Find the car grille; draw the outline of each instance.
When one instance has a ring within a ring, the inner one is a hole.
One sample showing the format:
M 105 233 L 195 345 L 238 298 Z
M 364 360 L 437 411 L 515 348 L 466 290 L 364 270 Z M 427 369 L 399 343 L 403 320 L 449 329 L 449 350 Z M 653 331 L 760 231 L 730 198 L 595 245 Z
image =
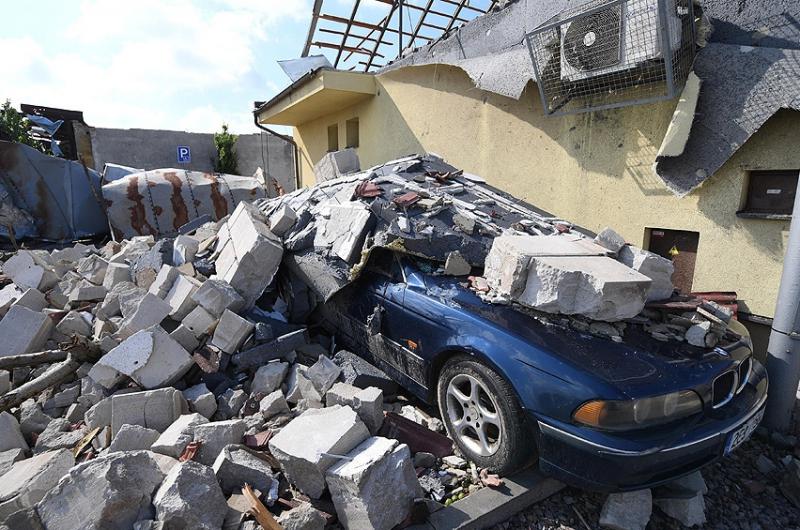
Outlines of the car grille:
M 728 403 L 733 397 L 737 390 L 739 377 L 737 369 L 725 372 L 717 377 L 714 381 L 712 387 L 712 404 L 713 408 L 718 408 Z
M 743 390 L 749 380 L 751 374 L 752 366 L 752 357 L 748 357 L 739 364 L 738 370 L 738 378 L 739 382 L 737 390 L 737 394 Z

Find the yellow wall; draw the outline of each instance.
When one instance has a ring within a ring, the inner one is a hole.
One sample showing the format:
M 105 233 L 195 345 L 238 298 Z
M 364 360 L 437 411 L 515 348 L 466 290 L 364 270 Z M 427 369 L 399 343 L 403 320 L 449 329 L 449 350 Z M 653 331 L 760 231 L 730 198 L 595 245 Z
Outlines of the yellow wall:
M 597 232 L 610 225 L 633 244 L 644 245 L 645 226 L 700 232 L 693 290 L 736 290 L 747 312 L 772 317 L 789 222 L 737 218 L 735 212 L 741 208 L 748 169 L 800 169 L 800 141 L 797 134 L 800 112 L 780 111 L 729 160 L 721 170 L 696 191 L 683 198 L 674 197 L 651 168 L 677 101 L 562 117 L 544 117 L 536 87 L 531 83 L 519 101 L 477 90 L 462 70 L 447 66 L 407 67 L 378 77 L 378 96 L 296 127 L 294 133 L 301 151 L 303 184 L 314 184 L 312 167 L 327 151 L 327 126 L 338 122 L 341 146 L 345 146 L 345 120 L 358 116 L 360 123 L 359 157 L 364 168 L 410 153 L 435 152 L 457 167 L 482 176 L 494 185 L 541 208 Z

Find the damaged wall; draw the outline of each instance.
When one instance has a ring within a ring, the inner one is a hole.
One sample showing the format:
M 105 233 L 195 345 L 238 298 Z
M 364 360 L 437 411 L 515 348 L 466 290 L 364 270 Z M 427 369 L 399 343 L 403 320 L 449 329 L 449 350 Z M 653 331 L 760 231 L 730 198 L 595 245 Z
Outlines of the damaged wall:
M 698 290 L 736 289 L 747 313 L 772 316 L 789 222 L 737 218 L 735 214 L 742 206 L 748 170 L 800 168 L 800 153 L 791 134 L 800 124 L 800 113 L 783 110 L 770 119 L 704 186 L 681 199 L 673 195 L 651 168 L 678 101 L 670 101 L 606 112 L 551 119 L 544 116 L 536 88 L 530 83 L 519 101 L 478 90 L 468 75 L 458 68 L 439 65 L 399 69 L 378 76 L 379 94 L 367 101 L 299 126 L 294 133 L 301 150 L 303 184 L 314 184 L 312 165 L 327 152 L 327 126 L 337 123 L 343 137 L 346 120 L 359 117 L 361 166 L 366 167 L 406 154 L 423 151 L 439 153 L 451 163 L 487 178 L 491 183 L 520 198 L 595 231 L 614 225 L 631 244 L 645 244 L 644 227 L 698 231 L 700 235 L 693 289 Z M 602 208 L 598 208 L 598 197 L 603 197 Z

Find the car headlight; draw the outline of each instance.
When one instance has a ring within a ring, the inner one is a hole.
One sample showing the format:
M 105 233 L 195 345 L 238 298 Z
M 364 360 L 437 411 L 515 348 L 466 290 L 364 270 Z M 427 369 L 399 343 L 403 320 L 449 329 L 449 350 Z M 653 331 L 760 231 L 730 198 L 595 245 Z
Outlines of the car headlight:
M 575 421 L 596 428 L 616 431 L 637 429 L 649 426 L 667 423 L 681 418 L 690 416 L 702 410 L 702 403 L 698 395 L 689 389 L 660 396 L 632 400 L 616 401 L 593 400 L 583 404 L 574 412 L 573 417 Z

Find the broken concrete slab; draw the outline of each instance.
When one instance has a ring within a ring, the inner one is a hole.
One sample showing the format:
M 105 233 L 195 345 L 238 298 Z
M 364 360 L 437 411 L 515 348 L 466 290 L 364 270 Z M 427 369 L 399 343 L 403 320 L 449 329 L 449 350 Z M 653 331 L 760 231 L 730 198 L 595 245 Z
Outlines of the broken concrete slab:
M 195 337 L 199 339 L 211 333 L 214 329 L 217 323 L 217 319 L 201 306 L 197 305 L 183 320 L 182 325 L 192 333 Z
M 201 383 L 182 391 L 184 397 L 188 402 L 190 410 L 210 419 L 217 410 L 217 399 L 208 389 L 205 383 Z
M 180 275 L 177 268 L 170 265 L 165 264 L 162 265 L 155 278 L 148 288 L 148 292 L 154 294 L 163 300 L 171 289 L 175 281 Z
M 347 149 L 326 153 L 314 167 L 314 173 L 318 184 L 360 171 L 360 161 L 354 148 L 348 148 Z
M 445 264 L 445 273 L 454 276 L 461 276 L 470 274 L 472 268 L 471 266 L 458 251 L 453 251 L 448 254 Z
M 283 237 L 286 232 L 294 225 L 297 220 L 297 216 L 294 210 L 286 204 L 282 204 L 269 216 L 269 228 L 272 233 L 279 237 Z
M 68 296 L 68 302 L 90 302 L 103 300 L 107 294 L 107 290 L 101 285 L 97 285 L 93 284 L 87 280 L 80 280 L 70 292 Z
M 79 260 L 76 272 L 82 277 L 88 281 L 96 285 L 103 285 L 109 262 L 96 254 L 92 254 Z
M 14 448 L 16 449 L 11 449 L 0 452 L 0 476 L 2 476 L 10 470 L 16 462 L 26 459 L 26 451 L 20 448 Z
M 22 433 L 19 423 L 15 417 L 6 411 L 0 412 L 0 451 L 5 451 L 18 448 L 28 452 L 29 447 Z
M 61 319 L 54 329 L 59 337 L 59 342 L 64 342 L 69 340 L 73 337 L 92 337 L 92 327 L 90 322 L 87 317 L 91 318 L 91 314 L 77 311 L 71 311 Z
M 325 355 L 320 355 L 316 363 L 309 367 L 305 374 L 306 378 L 311 381 L 321 398 L 338 379 L 341 374 L 341 368 L 337 365 Z
M 45 528 L 131 528 L 140 515 L 148 510 L 152 493 L 164 479 L 164 475 L 149 451 L 126 451 L 106 454 L 72 468 L 57 485 L 44 496 L 36 507 Z
M 648 524 L 652 513 L 652 495 L 650 489 L 610 494 L 603 505 L 600 517 L 600 526 L 614 530 L 644 530 Z
M 176 237 L 173 243 L 173 248 L 172 261 L 174 266 L 179 266 L 193 261 L 198 251 L 200 242 L 196 238 L 183 234 Z
M 231 361 L 241 369 L 256 367 L 281 358 L 287 358 L 295 350 L 309 343 L 309 335 L 307 329 L 301 329 L 281 336 L 271 342 L 258 345 L 254 347 L 233 355 Z
M 117 333 L 117 338 L 124 339 L 141 330 L 149 328 L 159 324 L 169 315 L 172 309 L 165 301 L 151 293 L 147 293 L 138 303 L 132 314 L 123 320 Z
M 26 290 L 13 304 L 13 306 L 21 306 L 39 312 L 44 310 L 49 304 L 44 294 L 38 290 L 30 288 Z
M 318 226 L 314 241 L 315 247 L 329 247 L 332 254 L 337 256 L 345 262 L 351 265 L 357 262 L 360 256 L 366 235 L 372 220 L 372 213 L 366 205 L 359 202 L 352 202 L 341 204 L 330 204 L 325 206 L 326 212 L 321 215 L 328 218 L 322 226 Z
M 396 440 L 380 437 L 370 437 L 348 453 L 346 458 L 328 469 L 325 476 L 339 518 L 346 528 L 354 530 L 390 530 L 407 518 L 410 513 L 415 498 L 421 495 L 408 447 Z
M 192 294 L 192 299 L 209 313 L 218 319 L 226 309 L 236 313 L 244 308 L 245 302 L 241 296 L 231 285 L 224 281 L 216 279 L 209 279 L 203 283 L 199 289 Z
M 103 287 L 110 291 L 116 284 L 123 282 L 130 282 L 131 280 L 130 266 L 124 263 L 110 263 L 107 268 L 102 284 Z
M 120 451 L 149 450 L 159 437 L 160 433 L 155 430 L 136 425 L 124 424 L 113 438 L 108 450 L 109 452 Z
M 335 405 L 350 406 L 365 424 L 369 430 L 371 434 L 375 435 L 382 425 L 384 416 L 383 409 L 383 392 L 379 389 L 375 387 L 370 387 L 363 389 L 344 383 L 335 383 L 328 391 L 325 395 L 326 403 L 328 407 Z
M 179 275 L 177 279 L 173 282 L 172 287 L 164 297 L 165 302 L 169 304 L 171 308 L 169 315 L 173 320 L 180 321 L 184 319 L 197 305 L 191 296 L 201 287 L 201 283 L 196 279 L 183 275 Z
M 185 350 L 191 354 L 199 347 L 200 343 L 197 337 L 185 326 L 182 324 L 176 327 L 169 335 L 182 346 Z
M 617 259 L 622 263 L 652 280 L 647 290 L 646 298 L 647 302 L 667 299 L 672 296 L 674 289 L 672 278 L 674 271 L 674 266 L 671 261 L 658 255 L 640 248 L 626 245 L 619 251 Z
M 289 370 L 290 364 L 278 361 L 274 361 L 261 366 L 256 372 L 251 383 L 250 390 L 252 394 L 270 394 L 280 387 L 286 377 Z
M 338 460 L 334 455 L 344 455 L 370 436 L 367 428 L 351 408 L 338 406 L 321 409 L 309 409 L 286 425 L 268 444 L 273 455 L 280 463 L 288 479 L 304 493 L 312 498 L 319 498 L 325 490 L 324 472 Z
M 254 324 L 231 311 L 226 309 L 223 313 L 215 329 L 211 345 L 226 353 L 231 354 L 237 351 L 252 332 L 254 328 Z
M 0 317 L 2 317 L 8 310 L 22 295 L 23 291 L 14 284 L 11 283 L 0 289 Z
M 111 426 L 111 406 L 112 398 L 108 397 L 103 399 L 88 409 L 84 415 L 84 420 L 87 427 L 92 430 L 98 427 Z
M 8 472 L 3 475 L 3 479 L 0 483 L 0 522 L 15 511 L 33 507 L 57 484 L 64 474 L 68 472 L 75 462 L 72 453 L 67 450 L 63 449 L 36 455 L 29 459 L 16 462 Z
M 179 458 L 188 444 L 194 440 L 194 430 L 195 426 L 204 424 L 209 422 L 207 418 L 197 413 L 185 414 L 179 417 L 165 429 L 161 435 L 151 446 L 151 451 L 174 458 Z
M 182 413 L 186 405 L 181 392 L 173 388 L 162 389 L 111 396 L 111 421 L 112 433 L 116 434 L 123 424 L 139 425 L 162 432 L 174 422 Z
M 70 449 L 74 448 L 87 432 L 87 429 L 84 427 L 73 430 L 69 420 L 62 418 L 56 418 L 51 421 L 44 430 L 37 437 L 33 452 L 37 454 L 58 449 Z
M 217 530 L 221 528 L 227 511 L 227 502 L 212 470 L 208 467 L 193 461 L 185 461 L 173 467 L 153 497 L 157 520 L 164 523 L 166 528 L 183 528 Z
M 216 419 L 227 420 L 237 416 L 247 400 L 247 394 L 241 389 L 235 389 L 231 388 L 219 396 L 217 400 L 217 411 L 215 417 Z
M 43 284 L 45 279 L 45 268 L 43 263 L 30 251 L 21 250 L 16 253 L 4 263 L 2 269 L 4 274 L 9 277 L 13 281 L 15 285 L 22 289 L 26 289 L 30 288 L 37 289 L 44 288 Z
M 286 400 L 281 390 L 279 389 L 269 394 L 262 399 L 259 404 L 259 411 L 266 421 L 279 414 L 291 412 Z
M 33 353 L 42 350 L 53 329 L 53 320 L 43 313 L 33 311 L 25 307 L 19 306 L 12 306 L 0 321 L 0 337 L 4 337 L 4 346 L 1 352 L 0 356 L 8 356 L 26 353 Z
M 232 444 L 224 447 L 216 459 L 212 467 L 223 492 L 227 495 L 236 492 L 240 492 L 243 486 L 247 484 L 260 491 L 267 492 L 272 488 L 274 479 L 270 464 L 256 453 L 242 445 Z
M 670 517 L 678 521 L 683 525 L 687 527 L 691 527 L 697 525 L 702 525 L 706 522 L 705 505 L 703 494 L 699 493 L 690 498 L 670 498 L 654 499 L 653 503 L 663 512 Z
M 299 506 L 286 511 L 282 512 L 277 521 L 284 530 L 324 530 L 326 523 L 325 517 L 320 511 L 316 509 L 309 503 L 305 502 L 301 502 Z
M 245 422 L 241 420 L 228 420 L 199 424 L 194 427 L 194 440 L 201 443 L 197 457 L 197 461 L 209 466 L 213 464 L 217 457 L 225 446 L 232 444 L 240 444 L 246 428 Z

